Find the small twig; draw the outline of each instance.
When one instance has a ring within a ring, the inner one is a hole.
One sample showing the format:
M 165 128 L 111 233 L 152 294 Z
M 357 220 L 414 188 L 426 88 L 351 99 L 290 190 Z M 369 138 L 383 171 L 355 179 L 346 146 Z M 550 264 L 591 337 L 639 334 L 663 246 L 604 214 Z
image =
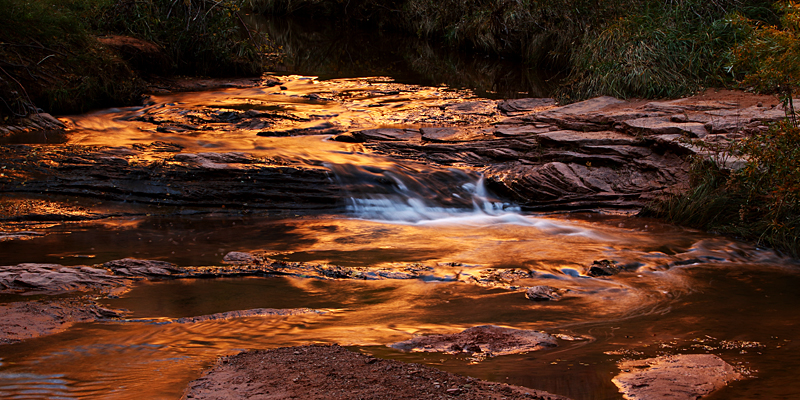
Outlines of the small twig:
M 246 24 L 243 20 L 237 10 L 235 14 L 245 30 L 254 46 L 258 47 L 257 46 L 248 26 Z
M 52 54 L 50 55 L 49 55 L 45 57 L 36 64 L 37 66 L 39 65 L 47 59 L 51 57 L 54 57 L 55 55 L 56 54 Z
M 18 117 L 24 117 L 27 115 L 23 114 L 18 114 L 6 101 L 2 96 L 0 96 L 0 100 L 2 100 L 2 101 L 13 115 L 13 116 Z
M 205 19 L 209 13 L 210 13 L 212 9 L 224 1 L 225 0 L 219 0 L 209 8 L 206 12 L 204 16 Z M 199 12 L 198 15 L 199 17 Z M 197 18 L 196 16 L 195 19 Z
M 4 73 L 16 83 L 19 85 L 28 101 L 31 106 L 36 114 L 39 115 L 39 114 L 38 110 L 33 101 L 32 101 L 25 88 L 19 81 L 1 67 L 0 66 L 0 70 Z
M 0 63 L 4 63 L 5 65 L 13 68 L 26 68 L 26 66 L 21 64 L 15 64 L 3 59 L 0 59 Z
M 0 43 L 0 45 L 5 45 L 17 47 L 25 47 L 36 48 L 46 50 L 49 52 L 55 53 L 59 55 L 66 56 L 66 54 L 40 45 L 31 45 L 27 44 L 11 43 Z

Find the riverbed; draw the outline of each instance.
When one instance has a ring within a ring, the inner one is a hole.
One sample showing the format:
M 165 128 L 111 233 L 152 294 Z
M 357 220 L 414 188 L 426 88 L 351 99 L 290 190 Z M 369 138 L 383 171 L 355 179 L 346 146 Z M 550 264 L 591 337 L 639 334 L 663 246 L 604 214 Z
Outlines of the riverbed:
M 248 349 L 265 349 L 313 343 L 337 343 L 377 357 L 419 363 L 477 378 L 535 388 L 581 400 L 622 398 L 611 380 L 619 371 L 617 362 L 669 354 L 708 353 L 718 355 L 745 376 L 709 398 L 796 398 L 800 393 L 795 377 L 800 373 L 798 263 L 772 251 L 728 238 L 636 217 L 631 205 L 536 212 L 490 190 L 479 163 L 433 162 L 335 137 L 377 128 L 406 132 L 432 126 L 490 126 L 509 117 L 497 110 L 500 103 L 464 88 L 403 83 L 386 76 L 325 79 L 313 75 L 276 75 L 185 93 L 155 93 L 141 106 L 111 109 L 60 118 L 70 127 L 63 135 L 15 136 L 16 143 L 52 152 L 70 145 L 83 150 L 60 161 L 157 171 L 135 188 L 97 172 L 94 186 L 127 188 L 92 196 L 90 184 L 67 186 L 57 194 L 27 192 L 4 195 L 4 205 L 13 218 L 3 220 L 4 230 L 29 232 L 0 242 L 3 265 L 34 263 L 93 266 L 128 257 L 164 261 L 187 267 L 228 267 L 224 257 L 232 252 L 255 254 L 286 263 L 321 264 L 364 270 L 363 280 L 287 273 L 229 278 L 142 281 L 120 296 L 94 296 L 105 307 L 124 310 L 124 319 L 78 324 L 64 332 L 0 347 L 0 398 L 178 399 L 188 383 L 220 357 Z M 386 346 L 424 334 L 454 333 L 473 326 L 487 324 L 544 331 L 559 337 L 558 347 L 529 353 L 494 357 L 480 354 L 406 353 Z M 233 181 L 225 175 L 220 195 L 196 204 L 181 198 L 170 171 L 191 174 L 194 168 L 218 176 L 234 166 L 245 171 Z M 253 166 L 259 163 L 292 177 L 299 171 L 316 176 L 314 184 L 271 195 L 264 201 L 244 190 L 228 203 L 223 192 L 247 184 L 259 189 L 270 185 Z M 295 311 L 238 318 L 184 320 L 180 319 L 262 308 Z M 561 293 L 558 301 L 532 301 L 525 297 L 527 287 L 547 286 Z M 335 197 L 308 208 L 321 193 L 335 193 Z M 591 273 L 595 265 L 610 267 L 611 274 Z M 16 172 L 34 182 L 38 174 L 22 169 Z M 292 197 L 306 189 L 302 204 Z

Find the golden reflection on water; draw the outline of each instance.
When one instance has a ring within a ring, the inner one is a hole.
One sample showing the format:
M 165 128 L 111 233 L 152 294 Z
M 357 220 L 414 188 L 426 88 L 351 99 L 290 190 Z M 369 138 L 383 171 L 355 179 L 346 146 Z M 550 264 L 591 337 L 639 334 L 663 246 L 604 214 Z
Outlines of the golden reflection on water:
M 785 361 L 800 351 L 769 344 L 772 337 L 800 340 L 796 335 L 796 292 L 788 289 L 799 281 L 798 274 L 773 255 L 719 238 L 643 220 L 592 215 L 491 217 L 466 215 L 448 222 L 390 223 L 322 216 L 286 220 L 242 219 L 235 221 L 200 219 L 172 227 L 165 240 L 124 242 L 127 235 L 153 237 L 149 229 L 162 233 L 165 221 L 117 225 L 123 247 L 149 249 L 154 257 L 171 261 L 178 237 L 236 236 L 237 251 L 271 251 L 274 258 L 388 269 L 405 262 L 432 267 L 427 278 L 406 280 L 324 280 L 296 277 L 184 280 L 140 284 L 121 298 L 100 300 L 109 307 L 129 308 L 131 322 L 82 324 L 61 334 L 0 348 L 0 393 L 14 394 L 23 373 L 57 385 L 69 398 L 177 398 L 186 384 L 219 356 L 250 348 L 265 348 L 312 343 L 343 343 L 383 357 L 428 363 L 450 371 L 549 390 L 580 399 L 615 398 L 616 389 L 608 383 L 618 357 L 603 353 L 627 349 L 653 355 L 661 351 L 697 351 L 692 340 L 707 335 L 722 339 L 760 341 L 767 345 L 759 352 L 779 357 L 797 372 L 797 362 Z M 484 323 L 583 336 L 590 339 L 577 342 L 561 341 L 558 349 L 522 355 L 476 360 L 467 355 L 403 354 L 383 346 L 421 334 L 448 333 Z M 304 308 L 321 311 L 289 316 L 254 317 L 189 323 L 151 323 L 140 319 L 164 320 L 256 308 Z M 497 286 L 454 281 L 456 274 L 477 274 L 488 269 L 522 269 L 534 274 L 509 282 L 498 282 Z M 587 278 L 584 268 L 602 257 L 641 266 L 611 278 Z M 517 287 L 542 284 L 568 289 L 563 300 L 551 303 L 530 302 Z M 763 367 L 765 358 L 754 352 L 743 354 L 725 350 L 723 358 L 763 371 L 759 379 L 784 379 L 780 373 Z M 51 237 L 53 248 L 69 249 L 79 242 L 80 230 L 71 235 Z M 697 259 L 687 266 L 659 267 L 675 260 Z M 97 241 L 89 240 L 101 262 L 106 253 Z M 82 233 L 87 234 L 110 228 L 107 221 Z M 744 328 L 742 319 L 759 323 L 759 329 Z M 283 235 L 291 245 L 271 246 Z M 752 289 L 764 290 L 764 298 L 749 294 Z M 217 264 L 228 247 L 216 255 Z M 769 320 L 760 319 L 766 310 Z
M 55 262 L 66 264 L 99 263 L 128 256 L 169 261 L 182 265 L 219 265 L 228 251 L 258 251 L 280 260 L 393 270 L 412 265 L 426 271 L 420 279 L 356 280 L 325 280 L 297 277 L 171 281 L 141 284 L 119 299 L 100 299 L 110 307 L 129 308 L 131 321 L 83 324 L 58 335 L 0 347 L 0 396 L 24 395 L 29 388 L 41 389 L 42 397 L 110 398 L 178 398 L 186 384 L 219 356 L 251 348 L 264 348 L 311 343 L 342 343 L 382 356 L 430 364 L 455 372 L 548 390 L 580 399 L 619 398 L 610 381 L 619 354 L 656 355 L 662 352 L 703 351 L 695 339 L 759 341 L 765 345 L 758 351 L 716 348 L 726 360 L 761 371 L 758 382 L 731 386 L 730 393 L 798 393 L 789 375 L 800 372 L 796 284 L 800 284 L 795 264 L 772 253 L 719 237 L 624 216 L 585 215 L 549 216 L 447 209 L 433 218 L 386 222 L 338 215 L 272 219 L 260 216 L 198 215 L 131 216 L 77 224 L 31 240 L 0 243 L 8 262 Z M 287 77 L 283 89 L 262 87 L 154 96 L 152 106 L 100 112 L 71 118 L 70 143 L 110 146 L 129 146 L 163 140 L 183 146 L 185 152 L 247 152 L 280 163 L 298 163 L 322 168 L 329 164 L 349 164 L 365 168 L 396 168 L 392 159 L 371 155 L 360 145 L 332 142 L 319 135 L 281 138 L 257 136 L 258 129 L 236 128 L 226 123 L 200 122 L 208 128 L 169 133 L 137 117 L 170 118 L 181 115 L 248 109 L 291 115 L 269 129 L 309 128 L 325 120 L 344 130 L 368 126 L 407 126 L 413 121 L 455 121 L 442 105 L 464 99 L 464 93 L 400 85 L 378 79 L 318 81 L 304 77 Z M 556 350 L 477 361 L 467 355 L 403 354 L 384 346 L 418 334 L 449 333 L 485 323 L 584 336 L 588 341 L 562 342 Z M 320 313 L 164 324 L 136 320 L 199 316 L 235 310 L 311 307 Z M 525 287 L 546 285 L 565 290 L 560 302 L 531 302 L 524 297 Z M 626 271 L 613 277 L 587 277 L 587 269 L 597 260 L 613 260 Z M 425 166 L 407 164 L 403 168 L 412 173 L 426 172 Z M 23 202 L 9 201 L 5 207 L 15 207 Z
M 372 162 L 359 157 L 355 153 L 363 150 L 356 146 L 322 141 L 322 137 L 257 137 L 258 132 L 279 132 L 291 129 L 312 129 L 321 125 L 333 127 L 339 132 L 378 127 L 416 127 L 421 125 L 465 122 L 463 113 L 445 110 L 444 105 L 460 103 L 473 97 L 469 92 L 394 83 L 388 78 L 339 79 L 327 81 L 317 81 L 312 77 L 288 76 L 280 77 L 286 90 L 276 87 L 231 88 L 151 96 L 149 106 L 105 110 L 78 116 L 61 117 L 68 125 L 68 143 L 117 147 L 161 141 L 183 146 L 185 152 L 245 152 L 258 156 L 267 156 L 279 161 L 313 160 L 317 164 L 321 162 L 362 164 Z M 254 121 L 263 121 L 267 124 L 247 124 L 214 119 L 226 112 L 241 115 L 244 111 L 255 112 Z M 492 116 L 473 115 L 473 119 L 489 122 L 497 118 Z M 172 131 L 160 128 L 190 125 L 192 129 Z M 494 101 L 481 100 L 493 107 Z

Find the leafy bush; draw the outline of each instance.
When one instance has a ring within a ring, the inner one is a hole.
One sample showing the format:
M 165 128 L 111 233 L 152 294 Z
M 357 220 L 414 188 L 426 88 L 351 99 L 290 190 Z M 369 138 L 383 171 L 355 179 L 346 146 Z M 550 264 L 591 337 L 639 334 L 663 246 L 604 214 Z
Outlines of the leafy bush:
M 795 257 L 800 256 L 800 129 L 787 120 L 771 127 L 767 132 L 755 135 L 743 141 L 738 147 L 739 153 L 748 159 L 744 168 L 735 172 L 723 171 L 712 161 L 697 161 L 693 167 L 693 178 L 692 187 L 687 193 L 674 196 L 652 204 L 642 212 L 643 216 L 661 217 L 676 223 L 738 236 L 754 240 L 763 245 L 783 250 Z
M 790 249 L 794 256 L 800 255 L 800 128 L 788 120 L 774 125 L 766 134 L 754 136 L 743 142 L 740 150 L 750 158 L 746 167 L 737 173 L 730 185 L 733 190 L 742 194 L 744 201 L 739 208 L 739 220 L 738 225 L 759 236 L 759 241 L 772 246 Z
M 797 126 L 792 99 L 793 93 L 800 84 L 800 5 L 793 2 L 777 2 L 775 7 L 781 17 L 779 25 L 762 24 L 740 15 L 734 16 L 734 23 L 747 33 L 747 39 L 738 44 L 733 50 L 733 58 L 731 68 L 743 76 L 742 85 L 760 92 L 779 93 L 789 112 L 789 116 Z

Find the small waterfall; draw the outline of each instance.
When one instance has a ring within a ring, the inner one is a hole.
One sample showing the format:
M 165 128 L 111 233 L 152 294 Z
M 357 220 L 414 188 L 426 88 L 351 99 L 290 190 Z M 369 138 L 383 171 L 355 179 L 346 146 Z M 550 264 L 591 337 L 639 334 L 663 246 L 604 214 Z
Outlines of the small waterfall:
M 384 221 L 418 223 L 456 217 L 477 216 L 498 216 L 505 213 L 518 211 L 517 207 L 503 202 L 491 195 L 485 186 L 483 177 L 478 174 L 457 169 L 431 170 L 422 168 L 418 169 L 405 165 L 392 164 L 381 167 L 346 164 L 329 164 L 337 179 L 349 196 L 347 211 L 358 218 Z

